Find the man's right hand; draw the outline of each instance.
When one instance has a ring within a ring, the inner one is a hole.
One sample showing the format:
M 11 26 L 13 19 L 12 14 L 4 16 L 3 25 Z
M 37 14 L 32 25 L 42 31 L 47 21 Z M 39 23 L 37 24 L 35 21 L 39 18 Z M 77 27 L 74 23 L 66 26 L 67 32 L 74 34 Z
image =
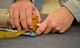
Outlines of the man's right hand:
M 34 15 L 38 16 L 39 20 L 40 23 L 41 20 L 40 15 L 38 10 L 36 8 L 30 1 L 31 0 L 18 0 L 13 4 L 12 4 L 9 10 L 10 22 L 10 23 L 13 28 L 17 28 L 17 30 L 21 30 L 21 25 L 24 30 L 28 30 L 28 28 L 32 28 L 32 15 Z

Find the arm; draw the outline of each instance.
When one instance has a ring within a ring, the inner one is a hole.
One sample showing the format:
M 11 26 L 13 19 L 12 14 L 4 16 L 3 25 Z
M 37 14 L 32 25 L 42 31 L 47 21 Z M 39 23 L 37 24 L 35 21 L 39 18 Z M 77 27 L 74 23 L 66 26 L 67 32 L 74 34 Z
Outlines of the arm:
M 79 23 L 80 21 L 80 1 L 78 0 L 66 0 L 62 1 L 63 4 L 61 5 L 67 7 L 71 12 Z

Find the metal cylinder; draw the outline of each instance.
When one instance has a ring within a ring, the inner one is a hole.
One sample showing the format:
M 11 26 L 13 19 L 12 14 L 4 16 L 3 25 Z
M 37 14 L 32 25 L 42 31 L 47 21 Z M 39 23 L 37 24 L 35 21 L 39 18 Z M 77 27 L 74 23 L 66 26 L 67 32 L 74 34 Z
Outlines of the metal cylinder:
M 10 27 L 9 22 L 9 15 L 7 9 L 0 9 L 0 28 L 9 28 Z

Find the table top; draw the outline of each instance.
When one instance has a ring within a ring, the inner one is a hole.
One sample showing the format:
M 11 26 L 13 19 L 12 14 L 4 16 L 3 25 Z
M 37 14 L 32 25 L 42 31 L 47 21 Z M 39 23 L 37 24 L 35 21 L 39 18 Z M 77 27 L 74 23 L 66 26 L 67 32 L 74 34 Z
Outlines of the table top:
M 67 31 L 67 32 L 63 34 L 59 34 L 53 33 L 46 35 L 41 35 L 34 38 L 32 38 L 25 36 L 21 36 L 13 38 L 1 39 L 0 40 L 0 48 L 80 48 L 80 29 L 77 25 L 76 27 L 71 27 L 70 30 Z
M 1 39 L 0 40 L 0 48 L 80 48 L 80 27 L 78 26 L 72 26 L 67 32 L 63 34 L 51 33 L 47 35 L 41 35 L 34 38 L 32 38 L 25 36 L 21 36 L 13 38 Z M 44 17 L 45 16 L 41 17 L 44 18 Z

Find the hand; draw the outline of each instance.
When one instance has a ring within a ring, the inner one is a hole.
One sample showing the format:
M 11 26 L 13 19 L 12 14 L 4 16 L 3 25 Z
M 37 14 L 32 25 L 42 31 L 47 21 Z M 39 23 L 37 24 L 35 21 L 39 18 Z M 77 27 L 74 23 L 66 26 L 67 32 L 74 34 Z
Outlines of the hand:
M 64 32 L 70 27 L 74 19 L 74 17 L 70 11 L 65 7 L 61 7 L 60 9 L 55 12 L 50 13 L 46 19 L 40 24 L 38 24 L 39 28 L 37 29 L 36 33 L 39 35 L 43 33 L 44 34 L 48 34 L 50 31 L 55 32 L 63 33 Z
M 23 0 L 19 1 L 20 0 L 17 1 L 13 4 L 11 6 L 9 10 L 10 22 L 10 23 L 13 28 L 18 28 L 16 29 L 21 30 L 21 27 L 25 30 L 29 29 L 27 28 L 32 28 L 32 15 L 34 15 L 38 16 L 39 20 L 39 23 L 41 21 L 39 12 L 33 4 L 28 0 Z

